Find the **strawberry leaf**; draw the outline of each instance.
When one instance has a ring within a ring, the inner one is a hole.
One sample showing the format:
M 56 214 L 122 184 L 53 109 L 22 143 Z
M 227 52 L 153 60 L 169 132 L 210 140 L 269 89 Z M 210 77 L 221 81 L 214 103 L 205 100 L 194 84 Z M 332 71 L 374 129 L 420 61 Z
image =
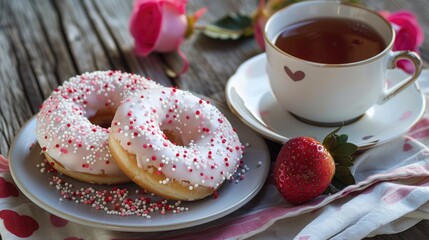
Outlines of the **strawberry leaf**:
M 322 143 L 325 147 L 330 153 L 334 160 L 335 164 L 335 173 L 333 178 L 331 182 L 336 188 L 341 189 L 349 185 L 355 184 L 355 180 L 348 167 L 353 166 L 353 155 L 357 150 L 358 148 L 355 144 L 347 142 L 349 137 L 345 134 L 336 134 L 340 131 L 341 127 L 339 127 L 333 131 L 326 136 Z
M 335 149 L 335 148 L 337 144 L 337 140 L 335 136 L 336 135 L 328 135 L 328 137 L 327 135 L 323 141 L 322 145 L 329 151 L 331 152 L 331 150 Z
M 345 166 L 348 167 L 353 166 L 353 157 L 352 157 L 348 155 L 336 155 L 334 156 L 335 162 L 336 164 L 337 162 L 337 165 Z
M 345 166 L 337 165 L 336 168 L 334 178 L 336 184 L 333 183 L 334 186 L 340 189 L 342 189 L 347 186 L 355 184 L 355 180 L 352 174 L 351 173 L 349 168 Z
M 340 145 L 339 144 L 335 150 L 334 148 L 334 155 L 352 155 L 356 152 L 358 147 L 354 144 L 346 142 Z
M 338 144 L 342 144 L 347 142 L 348 138 L 349 137 L 345 134 L 340 134 L 342 135 L 338 136 L 337 141 Z
M 336 148 L 337 144 L 337 141 L 338 135 L 335 134 L 342 128 L 340 127 L 336 129 L 328 134 L 324 139 L 322 143 L 325 148 L 329 151 L 330 151 Z

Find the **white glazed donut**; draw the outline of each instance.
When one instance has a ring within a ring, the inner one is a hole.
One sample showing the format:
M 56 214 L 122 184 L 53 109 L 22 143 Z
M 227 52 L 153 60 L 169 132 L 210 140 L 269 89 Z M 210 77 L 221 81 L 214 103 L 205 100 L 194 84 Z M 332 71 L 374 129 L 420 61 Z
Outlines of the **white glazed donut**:
M 238 136 L 228 121 L 218 109 L 206 101 L 187 92 L 173 88 L 153 88 L 134 93 L 134 96 L 127 99 L 118 108 L 113 121 L 109 138 L 109 145 L 113 156 L 119 166 L 133 181 L 146 190 L 169 199 L 182 200 L 194 200 L 203 198 L 211 194 L 220 187 L 223 181 L 232 177 L 238 166 L 243 154 L 243 146 L 240 142 Z
M 129 181 L 112 158 L 108 146 L 108 137 L 111 121 L 117 108 L 122 101 L 133 93 L 147 88 L 160 87 L 155 82 L 137 75 L 115 71 L 100 71 L 87 73 L 71 78 L 56 89 L 43 104 L 37 116 L 37 138 L 43 153 L 54 168 L 62 173 L 82 181 L 103 184 L 115 184 Z

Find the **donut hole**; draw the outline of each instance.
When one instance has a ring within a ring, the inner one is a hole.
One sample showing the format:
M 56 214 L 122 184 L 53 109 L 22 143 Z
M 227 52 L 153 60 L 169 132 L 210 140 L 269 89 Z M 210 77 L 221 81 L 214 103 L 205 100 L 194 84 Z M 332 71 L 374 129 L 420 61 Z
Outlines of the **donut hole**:
M 162 129 L 163 132 L 167 139 L 171 142 L 178 146 L 184 146 L 188 144 L 186 143 L 185 143 L 178 130 L 170 129 Z
M 96 112 L 96 114 L 90 117 L 88 117 L 88 120 L 93 124 L 101 127 L 106 129 L 110 128 L 114 117 L 114 111 L 110 110 L 100 110 Z

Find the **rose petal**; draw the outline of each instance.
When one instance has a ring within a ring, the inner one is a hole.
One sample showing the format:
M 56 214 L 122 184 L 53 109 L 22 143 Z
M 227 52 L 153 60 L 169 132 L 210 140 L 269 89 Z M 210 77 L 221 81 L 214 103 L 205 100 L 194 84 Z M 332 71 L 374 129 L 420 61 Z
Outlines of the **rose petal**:
M 170 4 L 175 7 L 180 14 L 185 14 L 186 10 L 186 8 L 187 0 L 162 0 L 162 2 Z
M 160 34 L 163 15 L 162 14 L 162 7 L 159 1 L 140 0 L 142 1 L 137 1 L 133 9 L 130 22 L 130 31 L 135 41 L 135 50 L 138 55 L 148 56 L 153 50 L 158 38 Z
M 406 10 L 402 10 L 394 13 L 390 13 L 386 18 L 389 22 L 393 23 L 399 27 L 400 29 L 404 29 L 404 28 L 413 33 L 412 37 L 415 39 L 415 47 L 412 49 L 406 49 L 409 50 L 414 50 L 423 43 L 424 39 L 424 34 L 419 24 L 415 15 L 411 12 Z
M 254 14 L 253 19 L 253 25 L 254 37 L 257 43 L 263 51 L 264 49 L 265 51 L 265 46 L 264 37 L 263 37 L 265 25 L 267 21 L 268 18 L 264 11 L 265 4 L 265 0 L 260 0 L 258 8 Z
M 418 47 L 416 40 L 416 34 L 417 34 L 414 28 L 409 28 L 402 26 L 396 33 L 396 38 L 394 44 L 393 50 L 395 51 L 400 50 L 416 50 Z
M 409 50 L 418 52 L 419 47 L 423 43 L 424 39 L 424 34 L 421 28 L 415 15 L 411 12 L 407 10 L 402 10 L 393 13 L 386 11 L 380 11 L 379 14 L 386 18 L 394 27 L 396 34 L 396 36 L 393 48 L 394 51 L 403 50 Z M 400 60 L 397 64 L 398 67 L 411 74 L 414 70 L 414 65 L 410 62 L 406 60 Z
M 186 30 L 187 24 L 187 19 L 185 15 L 178 12 L 177 8 L 169 4 L 164 4 L 162 8 L 162 14 L 163 14 L 161 26 L 159 36 L 154 46 L 154 50 L 158 52 L 171 52 L 176 50 L 182 42 L 184 38 Z
M 201 8 L 195 12 L 193 16 L 194 16 L 195 21 L 198 21 L 201 16 L 205 14 L 207 12 L 208 8 Z
M 263 33 L 264 35 L 264 28 L 266 23 L 266 19 L 265 19 L 261 17 L 256 21 L 253 28 L 254 30 L 254 37 L 256 41 L 262 50 L 265 50 L 265 45 L 264 38 Z

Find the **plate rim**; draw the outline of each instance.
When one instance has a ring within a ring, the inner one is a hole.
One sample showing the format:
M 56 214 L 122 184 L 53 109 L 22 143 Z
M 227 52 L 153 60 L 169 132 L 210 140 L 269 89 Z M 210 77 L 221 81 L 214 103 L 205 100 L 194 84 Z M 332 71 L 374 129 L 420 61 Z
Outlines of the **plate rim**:
M 234 114 L 244 123 L 249 127 L 260 134 L 264 137 L 280 144 L 283 144 L 291 138 L 277 133 L 271 129 L 267 126 L 263 126 L 263 123 L 260 123 L 259 120 L 254 117 L 252 113 L 248 114 L 244 113 L 234 103 L 231 96 L 231 92 L 234 90 L 236 91 L 233 84 L 245 67 L 245 65 L 249 65 L 253 62 L 262 61 L 260 60 L 266 58 L 266 53 L 260 53 L 244 61 L 230 77 L 227 81 L 225 89 L 225 93 L 227 105 L 233 114 Z M 412 85 L 419 94 L 419 101 L 423 104 L 417 115 L 415 119 L 405 128 L 395 134 L 379 140 L 375 142 L 371 141 L 358 145 L 358 150 L 364 150 L 368 149 L 384 144 L 393 140 L 402 135 L 422 118 L 424 114 L 426 107 L 426 99 L 424 94 L 421 90 L 417 81 L 412 84 Z M 313 127 L 317 127 L 319 126 L 311 125 Z
M 134 226 L 114 225 L 98 222 L 97 219 L 91 220 L 73 215 L 55 208 L 44 202 L 40 199 L 24 185 L 20 178 L 16 176 L 15 167 L 13 163 L 14 159 L 14 152 L 18 149 L 17 144 L 24 131 L 32 124 L 36 124 L 37 113 L 25 122 L 15 136 L 9 149 L 8 158 L 10 162 L 9 166 L 11 175 L 14 182 L 19 189 L 23 194 L 27 198 L 36 205 L 49 213 L 78 224 L 107 230 L 135 232 L 156 232 L 182 229 L 196 226 L 219 219 L 237 210 L 253 199 L 260 191 L 264 185 L 269 173 L 270 167 L 270 153 L 268 147 L 261 136 L 257 134 L 250 129 L 246 130 L 253 134 L 252 138 L 261 143 L 259 147 L 266 161 L 263 165 L 264 167 L 261 177 L 261 181 L 250 191 L 245 194 L 242 194 L 246 196 L 242 198 L 232 206 L 223 211 L 211 214 L 203 218 L 193 219 L 183 223 L 167 224 L 156 226 L 144 226 L 144 224 Z M 217 104 L 217 106 L 222 111 L 230 111 L 226 106 Z M 37 139 L 35 136 L 35 144 L 38 144 Z M 230 112 L 232 117 L 237 117 L 231 112 Z M 243 127 L 248 128 L 248 126 L 243 123 Z M 25 154 L 27 156 L 32 151 Z M 237 120 L 242 123 L 238 118 Z

